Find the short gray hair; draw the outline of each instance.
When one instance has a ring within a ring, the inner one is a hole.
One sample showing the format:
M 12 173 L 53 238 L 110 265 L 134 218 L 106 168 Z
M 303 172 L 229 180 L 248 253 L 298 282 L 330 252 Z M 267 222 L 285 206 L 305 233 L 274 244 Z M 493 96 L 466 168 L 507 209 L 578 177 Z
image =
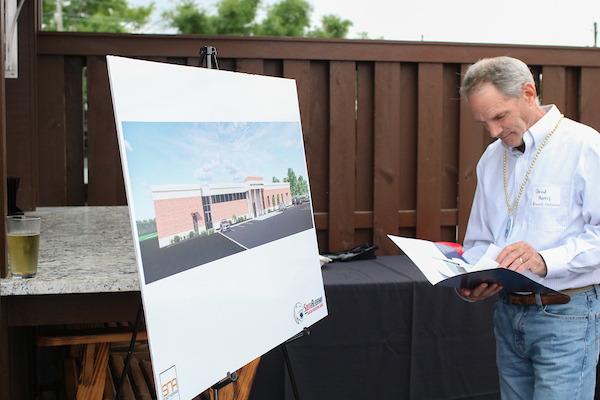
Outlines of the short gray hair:
M 468 96 L 475 92 L 483 83 L 491 83 L 507 98 L 513 98 L 520 99 L 523 85 L 529 82 L 535 86 L 533 76 L 528 66 L 523 62 L 517 59 L 510 57 L 503 56 L 499 57 L 482 59 L 469 67 L 466 72 L 460 90 L 460 94 L 463 99 L 467 100 Z

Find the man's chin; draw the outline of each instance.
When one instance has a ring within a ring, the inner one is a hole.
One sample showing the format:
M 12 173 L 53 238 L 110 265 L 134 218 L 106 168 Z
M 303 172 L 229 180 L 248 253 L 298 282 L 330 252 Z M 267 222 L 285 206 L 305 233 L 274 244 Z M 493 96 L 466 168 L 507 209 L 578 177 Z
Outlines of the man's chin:
M 509 147 L 514 148 L 519 146 L 523 144 L 522 140 L 520 143 L 516 140 L 516 138 L 514 134 L 510 134 L 500 139 L 503 143 Z

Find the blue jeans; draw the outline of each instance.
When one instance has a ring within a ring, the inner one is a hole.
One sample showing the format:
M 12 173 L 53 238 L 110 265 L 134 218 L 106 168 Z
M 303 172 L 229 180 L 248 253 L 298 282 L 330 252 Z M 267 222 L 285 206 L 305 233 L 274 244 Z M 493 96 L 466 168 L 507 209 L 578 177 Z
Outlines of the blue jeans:
M 595 391 L 596 369 L 600 348 L 600 286 L 596 285 L 595 289 L 572 296 L 569 304 L 541 306 L 538 298 L 538 306 L 519 306 L 510 304 L 505 294 L 500 295 L 496 304 L 494 319 L 496 341 L 497 363 L 499 371 L 502 400 L 593 400 Z

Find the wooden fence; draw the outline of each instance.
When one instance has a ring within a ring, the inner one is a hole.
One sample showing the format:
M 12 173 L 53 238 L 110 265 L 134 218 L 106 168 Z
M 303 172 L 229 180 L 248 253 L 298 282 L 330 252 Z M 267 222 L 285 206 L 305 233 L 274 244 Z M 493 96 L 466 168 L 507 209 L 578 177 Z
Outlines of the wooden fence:
M 462 240 L 476 183 L 475 166 L 490 137 L 458 97 L 461 75 L 469 64 L 483 57 L 506 55 L 517 57 L 529 64 L 537 77 L 543 103 L 555 103 L 567 116 L 600 129 L 600 51 L 595 48 L 575 48 L 287 38 L 46 33 L 37 33 L 34 71 L 27 98 L 18 93 L 24 86 L 7 84 L 7 147 L 9 176 L 21 176 L 23 186 L 19 195 L 22 207 L 80 205 L 121 205 L 126 203 L 105 59 L 110 54 L 194 66 L 198 65 L 200 47 L 208 45 L 216 46 L 220 68 L 240 72 L 294 78 L 297 84 L 314 211 L 320 251 L 340 251 L 367 242 L 381 246 L 378 254 L 394 254 L 398 251 L 385 235 L 393 234 L 448 241 Z M 18 119 L 10 118 L 11 113 L 18 113 L 18 107 L 26 107 L 36 122 L 34 128 L 19 135 Z M 89 181 L 84 185 L 84 160 L 86 156 Z M 87 110 L 84 105 L 83 92 L 87 92 Z M 23 159 L 17 160 L 16 155 L 27 151 Z

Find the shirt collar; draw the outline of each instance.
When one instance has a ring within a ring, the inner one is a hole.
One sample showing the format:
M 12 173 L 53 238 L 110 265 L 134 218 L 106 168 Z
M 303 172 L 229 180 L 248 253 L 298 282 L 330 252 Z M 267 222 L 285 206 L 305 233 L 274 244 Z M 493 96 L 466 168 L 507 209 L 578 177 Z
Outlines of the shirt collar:
M 545 115 L 526 131 L 523 137 L 526 152 L 536 149 L 543 142 L 546 137 L 554 128 L 561 117 L 561 113 L 555 105 L 546 105 L 541 107 L 545 111 Z M 517 155 L 523 154 L 515 148 L 511 148 L 502 142 L 502 145 L 510 154 Z

